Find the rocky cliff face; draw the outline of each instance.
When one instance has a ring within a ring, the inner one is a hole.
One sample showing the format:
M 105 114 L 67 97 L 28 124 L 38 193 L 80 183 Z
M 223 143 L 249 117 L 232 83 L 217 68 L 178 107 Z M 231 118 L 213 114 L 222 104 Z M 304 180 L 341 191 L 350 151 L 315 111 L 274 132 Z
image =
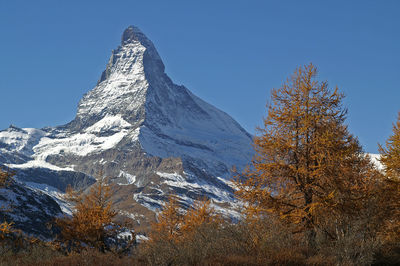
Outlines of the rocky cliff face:
M 62 192 L 67 179 L 78 187 L 84 188 L 91 184 L 90 177 L 102 170 L 116 185 L 114 200 L 120 209 L 121 214 L 134 219 L 139 223 L 144 223 L 150 219 L 148 215 L 159 209 L 170 193 L 177 194 L 184 205 L 189 205 L 194 199 L 205 196 L 212 199 L 217 209 L 233 214 L 232 210 L 234 200 L 229 180 L 231 176 L 230 170 L 234 165 L 241 168 L 250 162 L 252 155 L 252 137 L 236 122 L 228 115 L 194 95 L 184 86 L 174 84 L 164 71 L 164 65 L 152 42 L 137 28 L 131 26 L 124 31 L 120 46 L 113 51 L 109 61 L 96 86 L 83 97 L 79 103 L 76 118 L 66 125 L 38 130 L 34 129 L 20 129 L 13 127 L 0 132 L 0 162 L 25 174 L 18 174 L 17 178 L 23 181 L 45 184 Z M 46 179 L 46 172 L 52 173 L 53 177 Z M 40 171 L 40 175 L 32 173 Z

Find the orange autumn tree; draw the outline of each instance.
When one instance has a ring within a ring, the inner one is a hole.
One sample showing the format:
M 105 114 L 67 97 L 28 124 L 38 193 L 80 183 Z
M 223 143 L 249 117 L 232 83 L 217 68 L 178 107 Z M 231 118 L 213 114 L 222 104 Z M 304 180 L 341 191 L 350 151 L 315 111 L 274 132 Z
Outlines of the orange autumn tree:
M 112 208 L 110 186 L 106 184 L 103 178 L 100 178 L 95 185 L 91 188 L 89 193 L 87 194 L 80 195 L 70 189 L 68 191 L 68 199 L 76 203 L 75 208 L 71 217 L 65 217 L 56 219 L 56 224 L 61 230 L 58 241 L 59 241 L 61 247 L 71 251 L 80 251 L 82 247 L 94 247 L 104 252 L 108 247 L 106 243 L 107 239 L 115 234 L 115 224 L 112 222 L 117 213 Z
M 222 218 L 220 215 L 216 214 L 214 208 L 211 207 L 211 201 L 206 199 L 197 200 L 193 203 L 193 207 L 187 211 L 183 218 L 183 222 L 181 230 L 182 230 L 184 236 L 189 237 L 194 231 L 202 226 L 212 225 L 210 224 L 218 225 L 222 223 Z
M 174 196 L 170 196 L 168 202 L 164 206 L 162 210 L 157 217 L 157 222 L 152 224 L 152 229 L 150 237 L 151 241 L 166 240 L 164 241 L 172 242 L 178 240 L 181 236 L 181 229 L 183 218 L 183 213 L 181 212 L 179 204 L 177 198 Z
M 381 194 L 381 199 L 384 203 L 387 210 L 386 214 L 387 220 L 387 225 L 384 230 L 384 233 L 387 237 L 389 241 L 397 242 L 397 245 L 400 245 L 400 114 L 399 112 L 397 122 L 393 126 L 393 134 L 387 139 L 385 147 L 379 144 L 379 151 L 381 155 L 380 160 L 384 167 L 385 179 L 385 187 Z
M 295 232 L 304 232 L 310 248 L 315 248 L 317 229 L 322 227 L 323 218 L 340 211 L 356 209 L 356 203 L 364 196 L 362 192 L 366 187 L 366 182 L 372 178 L 372 166 L 367 157 L 363 155 L 362 149 L 357 140 L 348 131 L 347 127 L 344 123 L 347 110 L 342 107 L 343 94 L 339 93 L 337 88 L 333 90 L 329 89 L 327 82 L 319 82 L 316 78 L 317 70 L 314 65 L 310 64 L 296 70 L 293 74 L 281 88 L 271 90 L 271 102 L 268 106 L 268 113 L 264 121 L 264 128 L 259 129 L 259 135 L 254 138 L 255 156 L 250 167 L 246 170 L 238 183 L 239 189 L 237 194 L 247 205 L 247 210 L 248 217 L 256 217 L 274 215 L 295 226 Z
M 379 144 L 379 151 L 381 155 L 380 161 L 384 166 L 384 170 L 387 176 L 395 180 L 400 180 L 400 114 L 399 112 L 397 122 L 393 126 L 393 135 L 389 137 L 386 143 L 386 148 Z
M 4 240 L 17 231 L 13 228 L 13 222 L 11 222 L 3 221 L 0 225 L 0 240 Z M 12 179 L 13 173 L 8 171 L 3 171 L 0 167 L 0 188 L 4 188 L 8 186 L 12 181 Z M 0 212 L 7 212 L 8 210 L 8 206 L 0 206 Z
M 0 188 L 5 187 L 6 187 L 10 184 L 12 180 L 12 176 L 15 174 L 9 171 L 3 171 L 0 167 Z
M 9 223 L 5 221 L 6 222 L 1 223 L 0 226 L 0 241 L 3 240 L 4 240 L 11 234 L 15 232 L 15 230 L 12 225 L 13 225 L 13 223 Z
M 171 196 L 160 213 L 158 215 L 157 219 L 158 221 L 152 225 L 152 233 L 149 241 L 159 241 L 161 240 L 176 243 L 183 242 L 191 238 L 196 230 L 203 226 L 214 224 L 217 225 L 222 222 L 222 218 L 216 214 L 214 209 L 211 206 L 211 201 L 204 199 L 194 201 L 192 207 L 186 211 L 181 210 L 177 199 L 175 196 Z
M 216 250 L 213 245 L 218 238 L 219 231 L 222 227 L 222 220 L 211 206 L 211 201 L 204 199 L 197 200 L 185 211 L 177 196 L 170 196 L 168 201 L 157 215 L 157 222 L 153 223 L 149 240 L 140 245 L 140 253 L 146 257 L 148 265 L 200 265 L 208 257 L 215 255 Z

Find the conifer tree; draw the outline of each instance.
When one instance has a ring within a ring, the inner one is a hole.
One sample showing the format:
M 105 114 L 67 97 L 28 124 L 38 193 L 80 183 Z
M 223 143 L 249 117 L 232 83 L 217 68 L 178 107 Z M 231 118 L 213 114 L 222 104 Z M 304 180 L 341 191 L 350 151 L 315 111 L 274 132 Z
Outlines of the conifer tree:
M 393 126 L 393 135 L 389 137 L 389 138 L 386 142 L 386 148 L 379 144 L 379 151 L 381 155 L 380 161 L 384 166 L 384 170 L 387 176 L 393 179 L 400 179 L 400 114 L 399 112 L 397 122 Z
M 385 235 L 389 238 L 389 241 L 393 241 L 400 245 L 400 114 L 399 112 L 397 122 L 393 126 L 393 134 L 387 139 L 385 147 L 379 144 L 379 151 L 381 155 L 380 160 L 384 167 L 385 177 L 385 187 L 381 194 L 381 201 L 385 204 L 387 222 L 387 226 L 384 230 Z
M 296 232 L 304 232 L 310 248 L 315 248 L 316 233 L 324 218 L 339 211 L 347 211 L 356 210 L 355 205 L 364 196 L 362 192 L 366 187 L 366 183 L 371 177 L 371 164 L 363 152 L 356 138 L 349 134 L 347 127 L 344 123 L 347 111 L 342 105 L 343 95 L 337 88 L 333 90 L 329 89 L 327 82 L 319 82 L 316 78 L 317 70 L 314 65 L 310 64 L 296 70 L 293 74 L 281 88 L 272 90 L 267 116 L 264 120 L 264 128 L 259 128 L 259 135 L 254 138 L 254 145 L 256 153 L 251 165 L 245 172 L 239 183 L 238 196 L 248 204 L 247 212 L 248 216 L 276 215 L 285 221 L 296 225 Z
M 9 171 L 3 171 L 0 167 L 0 188 L 5 187 L 6 187 L 10 184 L 12 180 L 12 176 L 15 174 Z
M 205 258 L 216 252 L 213 245 L 219 234 L 221 227 L 222 219 L 215 212 L 211 206 L 211 202 L 205 199 L 195 201 L 191 207 L 185 211 L 180 204 L 176 196 L 171 196 L 157 217 L 157 222 L 152 224 L 152 230 L 150 234 L 150 239 L 141 245 L 140 252 L 148 258 L 148 264 L 153 265 L 200 265 L 204 264 Z
M 0 225 L 0 240 L 4 240 L 12 234 L 16 232 L 16 231 L 13 226 L 13 222 L 11 222 L 3 221 Z M 4 188 L 11 184 L 13 173 L 8 171 L 3 171 L 0 167 L 0 188 Z M 8 206 L 0 206 L 0 215 L 1 213 L 2 212 L 8 212 Z
M 222 222 L 222 218 L 216 214 L 214 208 L 211 207 L 211 200 L 201 199 L 203 200 L 197 200 L 193 203 L 193 207 L 187 211 L 183 218 L 182 231 L 184 236 L 188 237 L 190 234 L 201 226 L 205 226 L 207 225 L 214 224 L 218 225 Z
M 65 217 L 56 219 L 56 224 L 61 230 L 59 239 L 60 245 L 68 250 L 80 251 L 83 246 L 94 247 L 104 252 L 107 247 L 106 242 L 107 238 L 112 236 L 115 231 L 115 224 L 112 222 L 117 213 L 112 208 L 110 188 L 105 182 L 103 178 L 100 178 L 94 186 L 90 190 L 88 194 L 81 195 L 69 189 L 67 194 L 70 201 L 76 202 L 75 210 L 73 212 L 72 217 Z
M 185 212 L 180 207 L 177 199 L 175 196 L 171 196 L 160 213 L 158 215 L 158 221 L 152 225 L 151 241 L 167 241 L 171 243 L 177 243 L 189 240 L 194 232 L 202 226 L 213 224 L 219 225 L 222 221 L 221 217 L 215 213 L 214 209 L 210 207 L 211 202 L 205 199 L 201 200 L 197 200 L 194 202 L 192 207 Z
M 161 212 L 158 214 L 156 223 L 152 224 L 152 232 L 151 237 L 152 241 L 156 241 L 161 239 L 169 241 L 175 241 L 179 239 L 181 235 L 181 229 L 183 218 L 183 214 L 181 213 L 177 198 L 174 196 L 170 196 L 168 202 L 164 206 Z

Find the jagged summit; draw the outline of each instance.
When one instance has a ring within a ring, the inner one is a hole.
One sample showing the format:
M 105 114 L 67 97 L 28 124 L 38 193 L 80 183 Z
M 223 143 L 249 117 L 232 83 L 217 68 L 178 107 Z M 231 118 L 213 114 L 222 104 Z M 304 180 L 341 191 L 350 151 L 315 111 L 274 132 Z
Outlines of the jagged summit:
M 122 47 L 123 45 L 137 41 L 143 43 L 143 42 L 147 42 L 149 41 L 148 39 L 138 27 L 130 25 L 127 29 L 124 30 L 124 31 L 121 38 L 121 43 Z
M 124 70 L 123 73 L 127 75 L 134 68 L 124 67 L 118 64 L 119 60 L 122 56 L 123 59 L 129 58 L 133 58 L 143 65 L 146 69 L 147 72 L 158 72 L 158 74 L 164 73 L 165 68 L 163 63 L 158 53 L 153 44 L 140 29 L 134 26 L 129 26 L 123 33 L 121 39 L 121 45 L 117 49 L 113 51 L 106 68 L 98 82 L 100 83 L 107 79 L 111 76 L 113 70 L 118 69 L 118 71 Z

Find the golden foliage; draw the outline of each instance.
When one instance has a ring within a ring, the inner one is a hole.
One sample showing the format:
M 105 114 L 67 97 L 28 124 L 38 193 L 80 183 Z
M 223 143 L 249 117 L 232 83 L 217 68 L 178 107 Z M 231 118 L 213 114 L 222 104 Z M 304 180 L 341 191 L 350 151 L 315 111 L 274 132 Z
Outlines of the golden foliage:
M 222 223 L 222 219 L 220 215 L 216 214 L 214 209 L 209 205 L 211 204 L 210 200 L 204 199 L 200 200 L 196 200 L 193 204 L 193 207 L 187 211 L 183 218 L 181 230 L 183 235 L 183 238 L 187 238 L 192 237 L 193 232 L 202 226 L 206 226 L 211 224 L 218 225 Z
M 383 233 L 389 241 L 400 243 L 400 114 L 399 112 L 397 122 L 393 126 L 393 135 L 390 136 L 386 142 L 386 148 L 379 144 L 379 151 L 381 155 L 380 160 L 384 167 L 385 177 L 385 186 L 382 191 L 382 196 L 381 200 L 385 203 L 385 208 L 389 210 L 386 213 L 388 219 Z
M 379 144 L 379 151 L 381 155 L 380 161 L 384 166 L 384 170 L 387 176 L 394 180 L 400 180 L 400 114 L 399 112 L 397 122 L 393 126 L 393 135 L 389 137 L 389 138 L 386 142 L 386 148 Z
M 237 194 L 243 200 L 248 203 L 247 212 L 248 217 L 255 216 L 278 215 L 282 220 L 298 225 L 296 231 L 301 232 L 307 232 L 310 246 L 315 240 L 315 232 L 327 214 L 333 215 L 338 212 L 349 211 L 357 211 L 357 204 L 365 194 L 370 181 L 376 173 L 368 158 L 362 154 L 362 150 L 357 140 L 348 131 L 347 127 L 344 123 L 347 111 L 342 106 L 343 94 L 339 93 L 337 88 L 333 90 L 328 89 L 328 83 L 316 81 L 317 69 L 311 64 L 297 69 L 291 77 L 281 88 L 272 90 L 271 97 L 271 103 L 268 107 L 268 114 L 264 121 L 264 128 L 259 129 L 259 135 L 254 138 L 254 145 L 256 153 L 251 166 L 246 169 L 238 182 L 239 190 Z
M 142 244 L 139 250 L 139 255 L 145 258 L 150 265 L 200 265 L 200 263 L 220 252 L 228 246 L 225 242 L 231 243 L 230 238 L 227 241 L 226 235 L 222 237 L 223 222 L 220 216 L 216 214 L 209 200 L 204 199 L 195 201 L 190 209 L 184 212 L 175 196 L 171 196 L 157 217 L 157 222 L 152 224 L 152 228 L 149 240 Z
M 1 223 L 0 226 L 0 240 L 4 240 L 5 239 L 11 234 L 15 232 L 16 232 L 12 225 L 13 225 L 13 222 L 9 223 L 5 221 L 6 222 Z
M 9 171 L 3 171 L 0 167 L 0 188 L 2 187 L 6 187 L 10 184 L 12 180 L 12 175 L 13 177 L 14 173 Z
M 69 189 L 68 192 L 68 197 L 71 201 L 76 202 L 75 209 L 71 217 L 60 218 L 56 220 L 56 225 L 61 229 L 60 238 L 60 243 L 69 249 L 78 250 L 78 251 L 84 246 L 88 246 L 97 248 L 102 251 L 106 248 L 105 243 L 106 239 L 111 233 L 113 226 L 113 219 L 117 214 L 112 208 L 112 202 L 110 202 L 110 188 L 102 178 L 89 190 L 91 191 L 87 194 L 78 194 Z
M 152 231 L 151 238 L 152 240 L 157 239 L 165 239 L 169 241 L 173 241 L 177 239 L 181 236 L 181 227 L 183 219 L 183 215 L 180 211 L 180 208 L 177 200 L 175 196 L 170 196 L 168 202 L 164 206 L 162 210 L 158 215 L 157 222 L 152 224 Z
M 211 202 L 205 199 L 201 200 L 196 200 L 193 204 L 192 208 L 184 212 L 180 208 L 177 198 L 173 196 L 171 196 L 161 212 L 158 215 L 158 221 L 152 225 L 152 232 L 150 237 L 150 241 L 157 241 L 161 239 L 171 242 L 181 242 L 189 239 L 198 228 L 204 225 L 215 224 L 219 224 L 222 222 L 222 218 L 215 213 L 214 209 L 210 206 Z
M 0 224 L 0 240 L 3 240 L 7 238 L 14 233 L 18 231 L 13 228 L 13 222 L 10 223 L 6 221 L 5 221 Z M 0 167 L 0 188 L 2 187 L 6 187 L 11 183 L 12 179 L 13 173 L 9 171 L 5 172 Z M 4 212 L 8 212 L 9 211 L 7 207 L 1 206 L 0 207 L 0 211 Z

